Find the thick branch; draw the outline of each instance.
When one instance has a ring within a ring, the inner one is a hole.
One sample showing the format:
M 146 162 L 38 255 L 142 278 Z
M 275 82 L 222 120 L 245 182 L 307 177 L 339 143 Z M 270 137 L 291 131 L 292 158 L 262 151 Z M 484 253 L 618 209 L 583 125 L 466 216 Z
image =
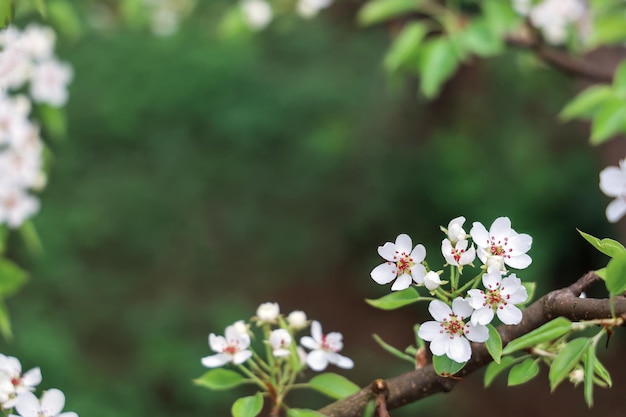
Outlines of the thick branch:
M 599 299 L 579 298 L 580 294 L 600 278 L 591 271 L 569 287 L 548 293 L 524 310 L 522 322 L 514 326 L 501 325 L 497 329 L 501 336 L 504 344 L 537 328 L 560 315 L 574 321 L 607 318 L 611 317 L 610 303 L 609 299 Z M 458 381 L 457 377 L 461 378 L 488 364 L 492 360 L 484 344 L 472 343 L 472 358 L 461 371 L 452 378 L 438 376 L 431 365 L 405 373 L 387 380 L 388 394 L 386 404 L 388 409 L 393 409 L 437 393 L 451 391 Z M 360 417 L 366 405 L 375 395 L 369 386 L 353 395 L 322 408 L 319 412 L 329 417 Z M 615 314 L 626 318 L 626 298 L 619 297 L 615 301 Z

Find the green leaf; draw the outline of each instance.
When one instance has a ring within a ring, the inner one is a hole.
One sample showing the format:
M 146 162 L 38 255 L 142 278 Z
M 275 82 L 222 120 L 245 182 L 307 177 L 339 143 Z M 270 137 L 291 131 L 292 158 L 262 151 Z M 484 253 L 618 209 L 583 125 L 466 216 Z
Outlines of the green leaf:
M 4 252 L 6 248 L 6 241 L 8 236 L 8 232 L 9 232 L 7 227 L 3 225 L 0 225 L 0 254 L 1 256 Z
M 0 0 L 0 29 L 3 29 L 7 27 L 11 21 L 13 17 L 13 4 L 12 0 Z
M 385 350 L 395 356 L 403 360 L 406 360 L 414 365 L 416 359 L 404 353 L 398 349 L 388 344 L 381 339 L 377 334 L 373 334 L 373 337 L 378 344 Z
M 502 351 L 502 340 L 499 334 L 493 325 L 487 325 L 489 332 L 489 337 L 486 343 L 486 347 L 489 353 L 496 363 L 500 363 L 501 359 Z
M 421 0 L 372 0 L 365 4 L 359 11 L 357 17 L 359 24 L 366 26 L 382 22 L 389 19 L 412 11 L 416 11 Z
M 341 399 L 359 391 L 360 387 L 344 377 L 335 373 L 323 373 L 312 378 L 309 382 L 309 386 L 313 389 L 335 399 Z
M 32 0 L 32 2 L 35 6 L 38 11 L 43 18 L 47 17 L 47 9 L 46 4 L 44 0 Z
M 326 416 L 313 410 L 307 409 L 295 409 L 293 408 L 288 410 L 287 415 L 289 417 L 326 417 Z
M 374 417 L 377 409 L 376 401 L 374 400 L 369 400 L 363 412 L 362 417 Z
M 475 19 L 459 34 L 461 43 L 467 51 L 476 55 L 484 57 L 492 56 L 502 52 L 504 49 L 504 44 L 501 38 L 492 32 L 492 31 L 485 20 L 479 20 Z
M 428 31 L 426 25 L 421 22 L 413 22 L 405 26 L 400 34 L 396 38 L 386 55 L 384 59 L 384 66 L 387 71 L 392 72 L 396 71 L 406 63 L 415 59 L 421 43 Z
M 498 375 L 506 370 L 510 367 L 514 365 L 518 360 L 510 356 L 506 356 L 501 359 L 500 363 L 493 362 L 488 365 L 485 372 L 484 379 L 484 383 L 485 387 L 488 387 Z
M 48 16 L 51 21 L 55 23 L 55 27 L 65 36 L 72 39 L 77 39 L 83 34 L 83 28 L 81 19 L 74 5 L 70 2 L 66 0 L 49 0 L 47 7 Z
M 559 118 L 565 121 L 575 118 L 586 117 L 591 117 L 599 108 L 606 101 L 614 97 L 613 89 L 609 86 L 605 85 L 596 85 L 584 90 L 573 99 L 569 101 L 560 113 Z
M 231 409 L 233 417 L 255 417 L 261 412 L 263 405 L 263 398 L 261 393 L 257 392 L 254 396 L 243 397 L 236 400 Z
M 67 136 L 67 125 L 66 116 L 63 107 L 55 107 L 47 105 L 42 105 L 38 107 L 38 114 L 45 130 L 48 135 L 49 136 L 54 139 L 61 139 Z
M 606 268 L 605 284 L 611 295 L 622 295 L 626 290 L 626 252 L 616 256 L 610 260 Z
M 458 372 L 464 367 L 466 363 L 459 363 L 451 359 L 446 355 L 442 355 L 440 356 L 433 356 L 433 365 L 435 370 L 437 374 L 444 376 L 452 376 Z
M 595 355 L 595 350 L 594 353 L 595 360 L 594 369 L 594 373 L 604 382 L 610 387 L 612 386 L 612 379 L 608 371 L 604 366 L 597 358 Z M 591 347 L 590 350 L 592 350 Z
M 521 20 L 518 14 L 512 9 L 510 2 L 505 2 L 501 0 L 482 0 L 481 6 L 488 25 L 493 34 L 497 36 L 503 36 L 514 28 L 517 22 Z
M 27 281 L 28 275 L 24 270 L 14 263 L 6 259 L 0 258 L 0 298 L 4 299 L 6 297 L 12 295 L 18 291 L 25 283 Z
M 366 299 L 365 301 L 369 304 L 377 308 L 384 310 L 392 310 L 417 302 L 420 297 L 415 287 L 410 287 L 405 290 L 393 292 L 378 299 Z
M 626 253 L 626 248 L 620 243 L 614 240 L 607 238 L 601 240 L 593 236 L 581 231 L 577 229 L 581 236 L 595 247 L 600 252 L 611 257 Z
M 617 94 L 622 97 L 626 94 L 626 60 L 623 60 L 618 66 L 614 73 L 613 82 L 613 86 L 616 93 Z
M 522 286 L 524 286 L 527 292 L 528 297 L 525 301 L 517 305 L 520 306 L 525 306 L 531 303 L 534 297 L 536 290 L 537 285 L 536 282 L 522 282 Z
M 530 380 L 536 376 L 539 372 L 539 367 L 535 359 L 527 358 L 522 362 L 512 367 L 509 373 L 508 378 L 508 385 L 511 386 L 522 384 Z
M 540 343 L 551 341 L 567 333 L 571 329 L 572 323 L 567 319 L 563 317 L 558 317 L 534 330 L 508 343 L 503 350 L 503 354 L 509 354 L 519 350 L 534 346 Z
M 580 361 L 582 356 L 590 345 L 589 338 L 581 337 L 572 340 L 566 344 L 564 348 L 562 348 L 553 361 L 550 367 L 549 376 L 550 386 L 552 391 L 563 381 Z
M 30 255 L 34 257 L 38 257 L 44 254 L 44 250 L 43 245 L 40 239 L 36 229 L 32 220 L 30 219 L 22 224 L 19 229 L 19 233 L 21 238 L 25 245 Z
M 590 143 L 594 145 L 600 144 L 611 138 L 613 136 L 623 131 L 625 127 L 626 113 L 626 100 L 617 98 L 613 98 L 606 101 L 599 109 L 593 119 Z
M 585 401 L 590 409 L 593 405 L 593 399 L 594 377 L 594 373 L 596 358 L 594 347 L 589 347 L 586 352 L 584 358 L 584 395 Z
M 420 82 L 420 89 L 427 98 L 434 98 L 439 92 L 444 82 L 450 78 L 454 73 L 459 65 L 459 61 L 455 47 L 451 41 L 445 37 L 439 37 L 426 41 L 420 51 L 420 56 L 418 68 L 421 77 Z
M 622 13 L 617 13 L 610 16 L 605 16 L 593 23 L 592 27 L 592 31 L 590 39 L 591 43 L 596 46 L 610 44 L 623 44 L 626 40 L 626 26 L 624 23 L 624 18 Z
M 199 378 L 195 379 L 194 383 L 212 390 L 224 390 L 234 388 L 248 381 L 240 373 L 230 370 L 221 368 L 217 368 L 207 372 Z

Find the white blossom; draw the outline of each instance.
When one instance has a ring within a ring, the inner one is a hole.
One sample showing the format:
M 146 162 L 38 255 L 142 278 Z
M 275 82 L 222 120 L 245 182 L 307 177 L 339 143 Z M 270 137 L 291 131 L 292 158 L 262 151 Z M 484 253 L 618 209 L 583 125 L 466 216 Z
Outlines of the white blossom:
M 437 272 L 433 271 L 429 271 L 424 277 L 424 284 L 429 291 L 433 291 L 441 285 L 442 283 L 440 276 Z
M 513 0 L 513 7 L 520 15 L 527 16 L 531 24 L 535 27 L 540 30 L 547 42 L 556 45 L 564 43 L 567 39 L 568 31 L 571 27 L 575 26 L 579 30 L 579 34 L 584 38 L 589 30 L 589 13 L 585 0 L 545 0 L 537 2 L 533 2 L 529 0 Z
M 611 166 L 604 168 L 600 173 L 600 190 L 606 195 L 615 199 L 606 207 L 606 216 L 609 222 L 614 223 L 620 220 L 626 213 L 626 159 L 619 160 L 619 167 Z
M 62 391 L 55 389 L 51 389 L 44 392 L 40 401 L 32 392 L 26 392 L 20 395 L 18 398 L 15 408 L 21 417 L 79 417 L 75 412 L 62 412 L 65 405 L 65 397 Z
M 442 253 L 447 263 L 456 266 L 461 266 L 470 264 L 474 261 L 476 254 L 474 246 L 472 244 L 468 250 L 469 240 L 459 240 L 454 244 L 448 239 L 443 239 L 441 247 Z
M 217 336 L 212 333 L 209 336 L 209 345 L 214 352 L 217 352 L 217 354 L 204 357 L 200 360 L 204 366 L 211 368 L 221 366 L 231 362 L 237 366 L 245 362 L 252 356 L 252 352 L 248 349 L 250 345 L 250 337 L 248 333 L 244 333 L 234 325 L 226 327 L 225 336 Z
M 306 336 L 301 338 L 301 344 L 305 347 L 312 350 L 307 355 L 306 362 L 310 368 L 316 371 L 321 371 L 325 369 L 329 363 L 345 369 L 351 369 L 354 365 L 353 361 L 349 358 L 338 353 L 343 347 L 342 334 L 337 332 L 333 332 L 323 335 L 321 325 L 318 321 L 313 321 L 311 325 L 311 336 Z
M 35 102 L 40 103 L 45 103 L 56 107 L 60 107 L 65 105 L 68 99 L 68 93 L 67 86 L 73 77 L 73 72 L 70 66 L 54 59 L 50 59 L 38 64 L 34 69 L 30 86 L 30 94 Z
M 273 15 L 272 9 L 269 3 L 264 0 L 243 0 L 241 3 L 241 7 L 246 21 L 250 27 L 256 30 L 260 30 L 266 27 L 271 22 Z
M 0 403 L 3 409 L 9 409 L 14 407 L 18 398 L 22 393 L 34 391 L 35 387 L 41 382 L 42 378 L 40 368 L 36 367 L 22 374 L 22 367 L 21 363 L 17 358 L 0 354 Z
M 290 353 L 289 347 L 290 348 L 292 342 L 292 338 L 289 332 L 285 329 L 276 329 L 271 332 L 269 338 L 269 343 L 273 350 L 273 355 L 277 357 L 281 357 L 288 356 Z
M 474 222 L 470 233 L 474 242 L 478 246 L 477 255 L 483 264 L 488 267 L 492 265 L 497 265 L 502 272 L 506 272 L 505 264 L 513 268 L 519 269 L 523 269 L 529 266 L 532 260 L 526 253 L 530 248 L 532 244 L 532 238 L 527 234 L 519 234 L 511 228 L 511 223 L 509 217 L 500 217 L 495 220 L 488 231 L 480 222 Z
M 371 278 L 379 284 L 384 285 L 396 279 L 391 288 L 392 291 L 404 290 L 410 286 L 412 282 L 419 284 L 423 284 L 426 270 L 422 263 L 426 255 L 426 251 L 423 245 L 419 244 L 412 249 L 412 242 L 410 237 L 406 234 L 402 234 L 397 237 L 395 244 L 389 241 L 383 245 L 378 247 L 378 253 L 387 261 L 379 265 L 371 271 Z
M 439 356 L 446 355 L 451 359 L 459 363 L 467 362 L 471 357 L 471 347 L 469 342 L 485 342 L 489 336 L 487 327 L 479 324 L 465 323 L 466 319 L 472 314 L 473 310 L 467 301 L 459 297 L 453 300 L 452 308 L 440 300 L 432 300 L 428 308 L 435 321 L 428 321 L 422 324 L 418 331 L 418 336 L 424 340 L 430 341 L 430 349 L 433 355 Z
M 262 322 L 271 323 L 275 322 L 279 315 L 280 311 L 278 303 L 267 302 L 262 304 L 257 308 L 256 315 L 259 321 Z
M 296 8 L 300 16 L 307 18 L 311 18 L 317 15 L 321 10 L 330 6 L 333 0 L 298 0 Z
M 303 311 L 295 310 L 290 313 L 287 317 L 287 322 L 292 329 L 297 330 L 304 328 L 308 325 L 307 316 Z

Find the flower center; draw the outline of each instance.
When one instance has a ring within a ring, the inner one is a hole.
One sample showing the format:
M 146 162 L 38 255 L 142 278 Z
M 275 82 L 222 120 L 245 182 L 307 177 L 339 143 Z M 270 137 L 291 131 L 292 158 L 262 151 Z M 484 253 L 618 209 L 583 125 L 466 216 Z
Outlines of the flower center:
M 326 335 L 322 333 L 321 340 L 321 349 L 322 349 L 329 352 L 336 352 L 339 350 L 334 346 L 332 345 L 331 341 L 329 341 Z
M 496 240 L 495 236 L 491 236 L 491 239 L 489 243 L 490 248 L 489 249 L 490 254 L 494 256 L 500 256 L 510 258 L 510 255 L 507 253 L 512 251 L 512 249 L 507 247 L 508 245 L 508 237 L 506 237 L 502 240 Z
M 506 300 L 510 298 L 508 294 L 504 296 L 501 293 L 501 288 L 494 290 L 488 290 L 486 293 L 481 291 L 484 296 L 484 301 L 483 306 L 489 306 L 494 309 L 503 306 L 507 304 Z
M 460 262 L 461 256 L 466 251 L 462 249 L 460 250 L 456 250 L 458 249 L 454 248 L 451 250 L 451 254 L 456 262 Z
M 394 256 L 394 260 L 397 259 L 396 263 L 397 269 L 397 274 L 400 275 L 410 272 L 411 267 L 415 265 L 414 259 L 405 253 L 400 254 L 396 250 L 396 255 Z
M 450 338 L 453 338 L 455 336 L 462 336 L 468 332 L 469 323 L 467 326 L 463 321 L 464 317 L 458 317 L 452 313 L 449 315 L 449 319 L 443 319 L 445 320 L 439 324 L 444 329 L 441 331 L 450 334 Z

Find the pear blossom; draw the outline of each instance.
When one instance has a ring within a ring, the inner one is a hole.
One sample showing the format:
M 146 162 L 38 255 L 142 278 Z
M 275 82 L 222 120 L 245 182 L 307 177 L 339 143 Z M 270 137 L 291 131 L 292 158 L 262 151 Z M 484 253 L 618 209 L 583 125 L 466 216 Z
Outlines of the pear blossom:
M 446 234 L 449 241 L 453 244 L 455 244 L 460 241 L 465 240 L 469 237 L 463 228 L 463 225 L 466 220 L 464 216 L 460 216 L 455 218 L 450 221 L 447 228 L 441 227 L 439 228 Z
M 72 68 L 68 65 L 54 59 L 50 59 L 36 65 L 33 71 L 30 87 L 30 94 L 34 101 L 38 103 L 45 103 L 55 107 L 60 107 L 65 105 L 68 99 L 68 93 L 67 86 L 71 80 L 73 75 Z
M 323 9 L 328 7 L 332 4 L 332 0 L 299 0 L 296 7 L 299 15 L 305 18 L 311 18 L 315 16 Z
M 269 338 L 269 343 L 273 350 L 273 355 L 277 357 L 281 357 L 288 356 L 290 352 L 289 348 L 292 342 L 292 338 L 289 332 L 285 329 L 279 328 L 281 329 L 276 329 L 271 332 Z
M 252 356 L 252 352 L 248 349 L 250 345 L 250 337 L 248 333 L 244 333 L 234 325 L 226 327 L 225 336 L 217 336 L 212 333 L 209 336 L 209 344 L 212 350 L 218 354 L 205 357 L 201 359 L 203 365 L 210 368 L 221 366 L 231 362 L 237 366 L 245 362 Z
M 378 246 L 378 252 L 387 262 L 379 265 L 371 271 L 371 278 L 379 284 L 383 285 L 395 280 L 391 288 L 392 292 L 407 289 L 413 281 L 417 284 L 423 284 L 426 270 L 423 264 L 426 254 L 426 250 L 422 244 L 418 244 L 412 250 L 412 240 L 407 234 L 400 234 L 396 239 L 395 244 L 391 242 L 387 242 L 382 246 Z
M 28 218 L 35 214 L 39 209 L 39 202 L 36 198 L 17 188 L 10 188 L 6 189 L 0 189 L 0 224 L 3 223 L 14 229 L 18 227 Z
M 287 322 L 290 328 L 297 330 L 304 328 L 308 325 L 307 316 L 303 311 L 295 310 L 290 313 L 287 317 Z
M 583 34 L 589 30 L 588 25 L 589 16 L 588 10 L 585 0 L 546 0 L 533 2 L 529 0 L 513 0 L 513 7 L 520 15 L 527 16 L 531 24 L 541 31 L 547 42 L 555 45 L 564 43 L 567 38 L 569 26 L 576 25 L 582 30 Z
M 521 283 L 521 280 L 513 274 L 502 279 L 502 273 L 497 266 L 490 266 L 487 273 L 483 274 L 482 280 L 485 290 L 475 289 L 468 290 L 468 301 L 471 307 L 475 309 L 471 317 L 471 323 L 483 325 L 489 324 L 494 319 L 494 312 L 503 324 L 512 325 L 519 324 L 522 319 L 522 311 L 514 305 L 521 303 L 527 300 L 528 296 L 526 289 Z
M 241 7 L 246 21 L 252 29 L 259 30 L 263 29 L 271 22 L 273 15 L 272 9 L 269 3 L 264 0 L 243 0 L 241 3 Z
M 611 166 L 604 168 L 600 173 L 600 188 L 603 193 L 610 197 L 614 197 L 614 199 L 607 207 L 606 212 L 606 216 L 609 222 L 614 223 L 620 220 L 626 213 L 626 159 L 619 160 L 619 167 Z
M 455 243 L 452 242 L 448 239 L 443 239 L 441 247 L 442 253 L 447 263 L 448 264 L 460 267 L 464 265 L 470 264 L 474 261 L 476 254 L 475 247 L 471 244 L 468 250 L 469 240 L 460 240 Z
M 424 277 L 424 284 L 429 291 L 433 291 L 441 285 L 442 283 L 440 276 L 437 272 L 433 271 L 429 271 Z
M 497 265 L 502 272 L 506 272 L 505 265 L 518 269 L 523 269 L 529 266 L 532 260 L 526 253 L 530 248 L 532 244 L 532 238 L 527 234 L 518 234 L 515 230 L 511 228 L 511 223 L 509 217 L 499 217 L 493 223 L 488 232 L 482 224 L 478 222 L 474 222 L 470 233 L 474 242 L 478 246 L 477 255 L 481 261 L 487 268 L 492 265 Z
M 25 392 L 29 392 L 34 391 L 35 387 L 41 382 L 42 378 L 41 372 L 39 367 L 34 368 L 22 374 L 22 367 L 21 362 L 17 358 L 0 354 L 0 403 L 3 409 L 9 409 L 14 407 L 17 401 L 18 396 Z
M 311 336 L 305 336 L 301 338 L 301 344 L 306 348 L 311 349 L 306 358 L 306 362 L 309 367 L 315 371 L 321 371 L 325 369 L 329 363 L 345 369 L 351 369 L 354 365 L 353 361 L 349 358 L 338 353 L 343 347 L 342 334 L 338 332 L 333 332 L 323 335 L 321 325 L 318 321 L 313 321 L 311 325 Z
M 21 417 L 79 417 L 75 412 L 62 412 L 65 405 L 65 396 L 62 391 L 55 389 L 51 389 L 44 392 L 40 400 L 32 392 L 25 392 L 19 396 L 15 408 Z M 14 414 L 10 417 L 16 417 Z
M 452 301 L 452 308 L 440 300 L 432 300 L 428 309 L 435 320 L 423 323 L 418 330 L 418 336 L 424 340 L 430 341 L 430 349 L 433 355 L 439 356 L 446 355 L 451 359 L 459 363 L 467 362 L 471 357 L 471 347 L 469 342 L 484 342 L 490 337 L 486 326 L 465 321 L 474 311 L 468 302 L 459 297 Z
M 279 315 L 280 311 L 278 303 L 267 302 L 260 305 L 257 310 L 256 315 L 260 322 L 271 323 L 275 322 Z

